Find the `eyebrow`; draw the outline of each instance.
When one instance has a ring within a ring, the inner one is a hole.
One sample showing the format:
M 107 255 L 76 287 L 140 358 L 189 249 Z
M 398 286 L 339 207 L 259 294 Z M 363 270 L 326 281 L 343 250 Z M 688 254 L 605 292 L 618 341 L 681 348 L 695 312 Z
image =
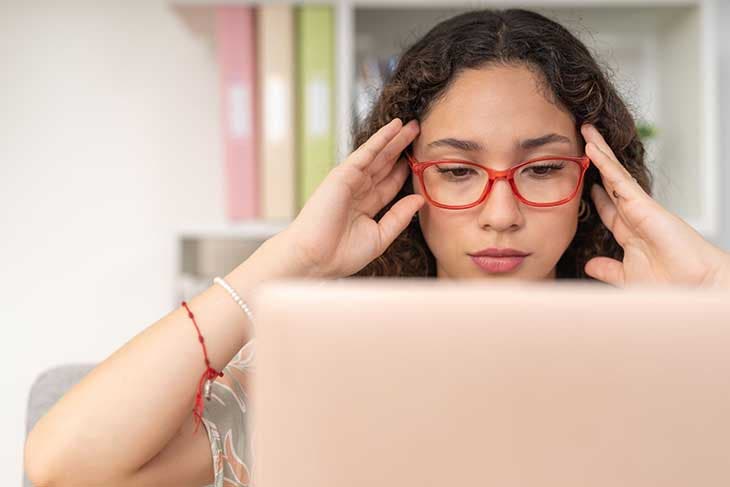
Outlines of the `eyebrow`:
M 477 141 L 468 140 L 453 138 L 445 138 L 433 141 L 427 144 L 427 148 L 440 147 L 449 147 L 468 152 L 475 152 L 484 151 L 485 147 Z M 532 149 L 552 143 L 566 143 L 570 145 L 571 141 L 568 137 L 555 133 L 551 133 L 536 138 L 526 139 L 519 144 L 522 149 Z

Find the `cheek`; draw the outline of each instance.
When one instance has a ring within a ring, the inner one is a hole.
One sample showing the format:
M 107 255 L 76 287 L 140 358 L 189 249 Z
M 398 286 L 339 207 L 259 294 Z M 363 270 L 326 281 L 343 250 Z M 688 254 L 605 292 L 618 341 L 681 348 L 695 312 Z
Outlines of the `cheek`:
M 558 208 L 547 214 L 536 217 L 531 234 L 543 245 L 549 248 L 551 252 L 562 254 L 571 242 L 577 230 L 578 218 L 578 211 L 577 206 L 571 202 L 570 205 Z
M 449 210 L 435 208 L 430 205 L 424 205 L 419 212 L 419 221 L 424 238 L 430 249 L 436 257 L 450 254 L 452 247 L 458 246 L 458 240 L 452 237 L 462 234 L 465 223 L 459 216 L 453 212 L 449 213 Z

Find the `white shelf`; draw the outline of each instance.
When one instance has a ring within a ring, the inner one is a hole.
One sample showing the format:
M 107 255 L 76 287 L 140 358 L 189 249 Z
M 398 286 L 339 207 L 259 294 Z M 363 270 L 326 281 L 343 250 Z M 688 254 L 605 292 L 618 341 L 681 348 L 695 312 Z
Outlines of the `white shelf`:
M 719 145 L 717 103 L 717 35 L 713 20 L 717 0 L 533 0 L 529 1 L 497 0 L 486 2 L 434 0 L 300 0 L 289 4 L 330 3 L 335 8 L 336 30 L 336 72 L 337 162 L 342 161 L 352 150 L 350 130 L 356 93 L 354 88 L 356 68 L 364 57 L 370 55 L 380 56 L 400 52 L 402 48 L 447 15 L 485 7 L 523 7 L 536 10 L 563 23 L 614 69 L 616 85 L 633 107 L 637 118 L 654 122 L 660 132 L 658 138 L 647 144 L 649 164 L 655 175 L 655 198 L 671 211 L 679 215 L 706 237 L 712 239 L 718 235 L 721 216 L 719 204 Z M 186 238 L 209 237 L 260 238 L 274 233 L 286 225 L 270 226 L 268 221 L 250 224 L 224 225 L 186 230 Z M 201 12 L 205 9 L 187 7 L 211 7 L 220 3 L 212 0 L 179 0 L 170 2 L 178 9 Z M 228 4 L 282 3 L 263 0 L 228 0 Z
M 227 239 L 225 238 L 263 241 L 275 235 L 285 229 L 291 221 L 289 220 L 274 220 L 270 221 L 260 220 L 253 220 L 245 222 L 226 224 L 227 223 L 194 226 L 181 229 L 177 232 L 179 240 Z
M 254 253 L 261 244 L 286 228 L 291 221 L 270 221 L 252 220 L 233 224 L 215 224 L 190 227 L 179 230 L 177 236 L 178 279 L 181 287 L 180 293 L 187 295 L 200 283 L 217 275 L 225 275 Z

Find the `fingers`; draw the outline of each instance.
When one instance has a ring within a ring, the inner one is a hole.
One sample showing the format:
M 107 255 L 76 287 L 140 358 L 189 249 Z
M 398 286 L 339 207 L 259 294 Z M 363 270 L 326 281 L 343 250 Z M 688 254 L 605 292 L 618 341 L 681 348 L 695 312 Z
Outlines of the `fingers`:
M 614 235 L 620 245 L 624 244 L 619 241 L 616 235 L 616 220 L 619 216 L 616 206 L 607 193 L 606 190 L 597 184 L 595 183 L 591 189 L 591 195 L 600 218 L 603 223 Z
M 367 172 L 373 175 L 381 175 L 381 178 L 389 173 L 395 162 L 400 156 L 403 151 L 414 139 L 419 134 L 420 130 L 417 120 L 414 119 L 405 124 L 400 131 L 377 156 L 367 169 Z M 375 183 L 380 182 L 376 178 Z
M 350 155 L 345 163 L 348 163 L 362 170 L 370 164 L 377 156 L 380 152 L 400 130 L 403 121 L 396 117 L 387 124 L 382 127 Z
M 405 158 L 405 157 L 399 159 L 400 153 L 395 156 L 395 164 L 382 164 L 380 168 L 377 172 L 371 172 L 371 176 L 373 180 L 373 185 L 376 186 L 388 176 L 389 176 L 394 168 L 401 164 L 408 168 L 409 166 Z
M 587 262 L 584 269 L 589 276 L 617 287 L 623 287 L 625 283 L 625 276 L 623 266 L 623 264 L 617 260 L 607 257 L 594 257 Z
M 615 155 L 602 136 L 594 126 L 589 124 L 585 124 L 581 127 L 581 131 L 586 141 L 586 153 L 593 163 L 598 168 L 605 186 L 608 191 L 610 197 L 615 201 L 621 198 L 627 200 L 644 197 L 647 196 L 638 183 L 618 160 Z
M 378 213 L 383 207 L 395 197 L 402 187 L 410 171 L 408 164 L 403 160 L 399 160 L 386 176 L 381 176 L 381 181 L 376 184 L 370 194 L 365 207 L 363 210 L 371 217 Z
M 420 194 L 411 194 L 397 201 L 386 214 L 382 217 L 378 223 L 381 244 L 380 253 L 384 252 L 401 232 L 407 227 L 413 216 L 425 203 L 425 199 Z
M 395 159 L 410 142 L 418 132 L 418 125 L 416 119 L 403 126 L 400 118 L 395 118 L 381 128 L 351 154 L 345 164 L 351 164 L 361 170 L 374 174 L 389 163 L 393 163 Z

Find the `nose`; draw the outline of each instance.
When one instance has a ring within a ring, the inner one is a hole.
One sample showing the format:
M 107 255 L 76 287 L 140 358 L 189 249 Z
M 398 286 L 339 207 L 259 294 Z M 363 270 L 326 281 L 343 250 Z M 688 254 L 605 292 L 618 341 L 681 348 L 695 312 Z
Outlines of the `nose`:
M 520 203 L 515 194 L 513 193 L 509 183 L 506 179 L 499 179 L 494 182 L 486 200 L 482 203 L 482 207 L 478 217 L 478 222 L 482 228 L 489 228 L 501 232 L 515 230 L 521 227 L 524 223 L 523 215 L 520 209 Z

